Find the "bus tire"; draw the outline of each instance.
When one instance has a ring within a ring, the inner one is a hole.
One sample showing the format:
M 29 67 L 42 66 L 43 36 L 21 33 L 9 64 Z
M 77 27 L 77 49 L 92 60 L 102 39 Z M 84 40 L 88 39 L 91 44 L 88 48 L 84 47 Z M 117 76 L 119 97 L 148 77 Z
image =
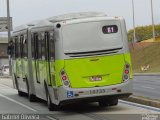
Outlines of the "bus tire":
M 22 97 L 23 96 L 25 96 L 25 93 L 18 90 L 18 95 Z
M 101 107 L 105 107 L 109 106 L 108 101 L 106 100 L 103 100 L 99 101 L 99 106 Z
M 109 105 L 110 106 L 114 106 L 118 105 L 118 98 L 115 98 L 111 99 L 108 101 Z
M 25 77 L 26 81 L 27 91 L 28 98 L 30 102 L 35 102 L 36 100 L 36 96 L 32 94 L 30 94 L 30 90 L 28 81 L 27 77 Z
M 55 111 L 56 109 L 56 105 L 52 103 L 49 93 L 46 82 L 45 81 L 45 85 L 44 83 L 46 94 L 47 104 L 49 111 Z

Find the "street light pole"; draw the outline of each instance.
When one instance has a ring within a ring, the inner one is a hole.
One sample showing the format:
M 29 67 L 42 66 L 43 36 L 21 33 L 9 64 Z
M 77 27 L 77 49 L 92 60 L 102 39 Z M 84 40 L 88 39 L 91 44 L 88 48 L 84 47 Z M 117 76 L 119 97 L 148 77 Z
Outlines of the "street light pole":
M 7 0 L 7 19 L 8 33 L 8 43 L 10 43 L 11 39 L 11 29 L 10 20 L 11 22 L 10 17 L 10 11 L 9 0 Z M 9 55 L 9 69 L 10 67 L 9 71 L 10 77 L 12 73 L 11 60 L 11 55 Z
M 152 22 L 152 27 L 153 31 L 152 29 L 153 33 L 153 39 L 155 42 L 155 29 L 154 22 L 154 18 L 153 5 L 153 1 L 151 0 L 151 10 Z
M 133 14 L 132 12 L 133 18 L 133 24 L 134 34 L 133 32 L 134 42 L 138 41 L 136 39 L 136 34 L 135 21 L 135 17 L 134 4 L 134 0 L 132 0 L 132 10 Z

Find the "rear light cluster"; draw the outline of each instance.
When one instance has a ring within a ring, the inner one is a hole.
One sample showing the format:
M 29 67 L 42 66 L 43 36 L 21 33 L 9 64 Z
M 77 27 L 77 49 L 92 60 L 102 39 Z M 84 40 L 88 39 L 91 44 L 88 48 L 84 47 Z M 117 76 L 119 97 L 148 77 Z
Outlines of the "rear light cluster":
M 130 65 L 129 64 L 125 64 L 123 75 L 123 82 L 125 82 L 129 80 L 130 76 Z
M 70 83 L 67 75 L 65 71 L 66 70 L 61 70 L 60 75 L 61 79 L 63 83 L 64 87 L 70 87 Z

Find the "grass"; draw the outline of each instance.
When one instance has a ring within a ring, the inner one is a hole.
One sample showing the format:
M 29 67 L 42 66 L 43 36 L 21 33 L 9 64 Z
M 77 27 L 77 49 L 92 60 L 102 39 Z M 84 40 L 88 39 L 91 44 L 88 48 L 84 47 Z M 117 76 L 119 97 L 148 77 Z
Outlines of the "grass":
M 131 53 L 133 68 L 133 72 L 136 73 L 156 73 L 160 72 L 160 38 L 156 38 L 156 41 L 153 42 L 153 40 L 147 40 L 142 42 L 136 43 L 132 45 L 130 45 L 129 44 Z M 148 65 L 149 65 L 149 68 L 146 70 L 142 70 L 141 68 Z

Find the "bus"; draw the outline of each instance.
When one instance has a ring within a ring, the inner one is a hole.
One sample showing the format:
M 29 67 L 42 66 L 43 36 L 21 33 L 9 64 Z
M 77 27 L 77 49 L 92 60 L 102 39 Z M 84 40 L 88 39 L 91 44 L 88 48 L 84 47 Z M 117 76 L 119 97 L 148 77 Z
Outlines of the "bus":
M 132 67 L 130 54 L 128 46 L 128 42 L 125 21 L 122 17 L 110 17 L 102 13 L 88 12 L 90 13 L 78 13 L 62 15 L 42 20 L 31 27 L 27 27 L 26 32 L 22 27 L 20 33 L 13 32 L 13 40 L 15 47 L 15 58 L 13 61 L 14 70 L 13 70 L 15 85 L 19 94 L 26 93 L 28 94 L 30 101 L 34 101 L 37 97 L 47 101 L 48 109 L 51 110 L 55 110 L 57 106 L 69 104 L 77 102 L 98 102 L 101 107 L 117 105 L 119 98 L 129 97 L 132 93 Z

